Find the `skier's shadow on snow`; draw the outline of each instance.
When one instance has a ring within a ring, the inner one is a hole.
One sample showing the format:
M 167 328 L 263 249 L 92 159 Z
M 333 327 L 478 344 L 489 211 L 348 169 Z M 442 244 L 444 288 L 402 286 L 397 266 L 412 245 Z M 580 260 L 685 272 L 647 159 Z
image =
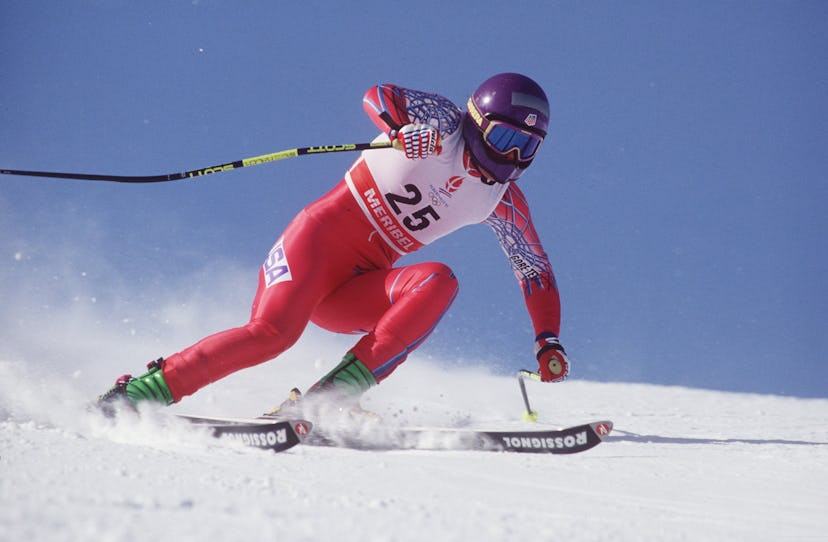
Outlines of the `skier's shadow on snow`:
M 818 446 L 827 446 L 828 442 L 805 441 L 801 440 L 775 439 L 724 438 L 699 438 L 677 437 L 667 437 L 656 435 L 645 435 L 614 429 L 612 435 L 607 436 L 604 440 L 608 442 L 631 442 L 665 444 L 729 444 L 738 443 L 764 445 L 772 444 L 793 445 Z

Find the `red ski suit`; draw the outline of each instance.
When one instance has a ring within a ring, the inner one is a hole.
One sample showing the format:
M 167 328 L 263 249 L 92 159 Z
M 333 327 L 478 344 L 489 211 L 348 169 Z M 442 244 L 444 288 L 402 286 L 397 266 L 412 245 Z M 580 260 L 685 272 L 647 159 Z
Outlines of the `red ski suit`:
M 386 85 L 370 88 L 362 102 L 367 113 L 385 135 L 409 123 L 429 123 L 440 131 L 442 151 L 423 160 L 412 160 L 396 149 L 366 150 L 330 192 L 297 214 L 274 245 L 259 273 L 259 283 L 249 322 L 243 326 L 219 332 L 164 360 L 163 374 L 175 401 L 227 375 L 276 357 L 298 340 L 309 321 L 333 332 L 363 334 L 351 351 L 372 373 L 378 382 L 387 377 L 432 331 L 457 294 L 459 284 L 450 269 L 439 263 L 425 263 L 393 268 L 397 259 L 465 225 L 484 222 L 493 229 L 520 283 L 536 335 L 560 332 L 560 303 L 552 269 L 531 220 L 526 199 L 515 184 L 486 184 L 472 165 L 459 128 L 463 112 L 443 96 Z

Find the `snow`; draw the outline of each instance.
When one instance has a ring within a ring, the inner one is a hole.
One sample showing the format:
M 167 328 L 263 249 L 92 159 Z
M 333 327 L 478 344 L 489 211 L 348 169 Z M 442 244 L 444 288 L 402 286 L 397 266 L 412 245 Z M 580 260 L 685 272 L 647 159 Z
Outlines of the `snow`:
M 83 367 L 68 376 L 34 370 L 31 364 L 0 361 L 0 540 L 54 541 L 81 540 L 246 540 L 336 541 L 673 540 L 828 540 L 825 510 L 828 499 L 828 400 L 743 394 L 637 384 L 598 383 L 574 380 L 557 386 L 528 382 L 529 397 L 540 416 L 537 426 L 560 426 L 604 419 L 615 421 L 615 432 L 608 441 L 585 453 L 563 456 L 457 451 L 406 451 L 372 452 L 301 446 L 280 454 L 232 446 L 183 426 L 176 430 L 162 430 L 158 411 L 114 425 L 87 411 Z M 469 367 L 445 369 L 444 364 L 414 356 L 390 379 L 367 395 L 363 404 L 385 416 L 389 423 L 503 428 L 534 425 L 521 421 L 523 407 L 516 379 Z M 265 365 L 235 375 L 170 408 L 175 411 L 217 415 L 256 415 L 296 382 L 305 383 L 314 376 L 289 361 L 282 367 Z

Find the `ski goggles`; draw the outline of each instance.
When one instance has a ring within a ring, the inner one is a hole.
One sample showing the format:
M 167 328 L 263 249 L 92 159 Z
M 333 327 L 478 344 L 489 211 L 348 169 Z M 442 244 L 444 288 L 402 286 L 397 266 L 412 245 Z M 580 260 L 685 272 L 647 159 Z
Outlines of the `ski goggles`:
M 518 163 L 531 161 L 534 157 L 544 138 L 540 134 L 517 127 L 510 123 L 494 119 L 490 120 L 482 116 L 470 98 L 468 108 L 470 115 L 483 134 L 483 139 L 487 146 L 494 154 L 502 159 Z

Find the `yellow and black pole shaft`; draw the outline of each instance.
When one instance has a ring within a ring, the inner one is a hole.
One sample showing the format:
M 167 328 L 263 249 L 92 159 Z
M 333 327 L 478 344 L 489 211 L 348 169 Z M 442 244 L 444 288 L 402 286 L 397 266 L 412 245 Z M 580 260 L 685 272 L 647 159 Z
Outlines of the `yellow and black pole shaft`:
M 202 168 L 182 172 L 147 176 L 132 176 L 55 172 L 8 169 L 0 168 L 0 174 L 49 178 L 130 183 L 148 183 L 174 181 L 192 179 L 207 175 L 286 159 L 300 156 L 379 149 L 393 147 L 392 142 L 377 142 L 305 147 L 290 149 Z
M 536 422 L 538 418 L 538 412 L 531 408 L 525 384 L 525 379 L 540 381 L 540 375 L 524 369 L 523 369 L 518 372 L 518 377 L 519 385 L 526 410 L 524 411 L 523 416 L 524 421 Z

